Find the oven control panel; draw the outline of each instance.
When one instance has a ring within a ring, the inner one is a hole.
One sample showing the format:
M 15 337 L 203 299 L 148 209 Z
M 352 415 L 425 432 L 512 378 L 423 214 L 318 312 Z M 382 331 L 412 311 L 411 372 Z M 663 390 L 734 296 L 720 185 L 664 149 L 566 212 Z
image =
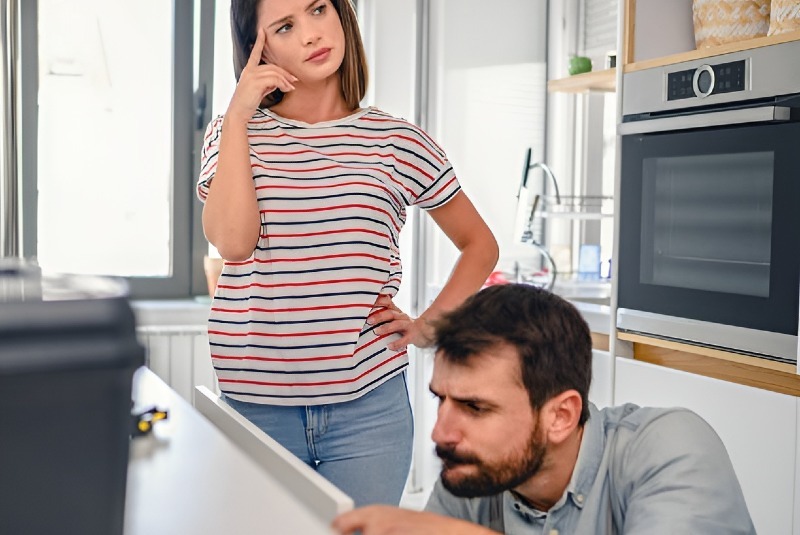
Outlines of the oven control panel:
M 698 68 L 668 73 L 667 78 L 667 100 L 671 101 L 697 97 L 703 98 L 713 94 L 729 93 L 745 90 L 746 68 L 745 59 L 716 65 L 703 65 Z

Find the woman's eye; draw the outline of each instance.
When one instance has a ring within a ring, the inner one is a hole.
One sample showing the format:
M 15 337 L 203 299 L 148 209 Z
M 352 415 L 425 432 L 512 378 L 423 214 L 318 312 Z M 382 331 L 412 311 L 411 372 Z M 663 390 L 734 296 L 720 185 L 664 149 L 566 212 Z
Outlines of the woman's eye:
M 311 12 L 316 15 L 323 13 L 326 7 L 326 5 L 324 4 L 322 4 L 318 6 Z
M 287 23 L 280 27 L 276 32 L 277 33 L 284 33 L 291 29 L 292 25 L 289 23 Z

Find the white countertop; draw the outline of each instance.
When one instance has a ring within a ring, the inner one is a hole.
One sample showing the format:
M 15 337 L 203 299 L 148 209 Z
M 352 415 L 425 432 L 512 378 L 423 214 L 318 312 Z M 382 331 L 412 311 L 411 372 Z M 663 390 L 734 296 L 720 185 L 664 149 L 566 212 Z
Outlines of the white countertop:
M 326 525 L 254 461 L 236 446 L 220 431 L 148 369 L 140 368 L 134 377 L 133 394 L 137 410 L 156 406 L 169 411 L 169 419 L 156 422 L 152 434 L 132 439 L 127 484 L 124 534 L 129 535 L 168 535 L 183 534 L 202 535 L 276 533 L 312 535 L 333 533 Z

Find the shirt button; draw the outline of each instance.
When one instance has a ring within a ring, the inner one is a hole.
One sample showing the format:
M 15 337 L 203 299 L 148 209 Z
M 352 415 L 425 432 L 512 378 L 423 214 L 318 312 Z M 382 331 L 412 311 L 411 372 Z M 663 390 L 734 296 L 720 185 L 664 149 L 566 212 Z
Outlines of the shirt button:
M 581 494 L 579 494 L 575 496 L 577 502 L 581 504 L 584 502 L 584 496 Z

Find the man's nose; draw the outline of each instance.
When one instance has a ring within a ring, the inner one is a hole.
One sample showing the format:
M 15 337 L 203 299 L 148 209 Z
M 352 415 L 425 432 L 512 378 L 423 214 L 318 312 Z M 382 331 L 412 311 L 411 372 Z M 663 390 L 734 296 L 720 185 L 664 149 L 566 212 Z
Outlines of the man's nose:
M 455 445 L 460 441 L 461 435 L 454 415 L 445 401 L 441 403 L 437 413 L 437 419 L 432 431 L 431 438 L 438 445 Z

